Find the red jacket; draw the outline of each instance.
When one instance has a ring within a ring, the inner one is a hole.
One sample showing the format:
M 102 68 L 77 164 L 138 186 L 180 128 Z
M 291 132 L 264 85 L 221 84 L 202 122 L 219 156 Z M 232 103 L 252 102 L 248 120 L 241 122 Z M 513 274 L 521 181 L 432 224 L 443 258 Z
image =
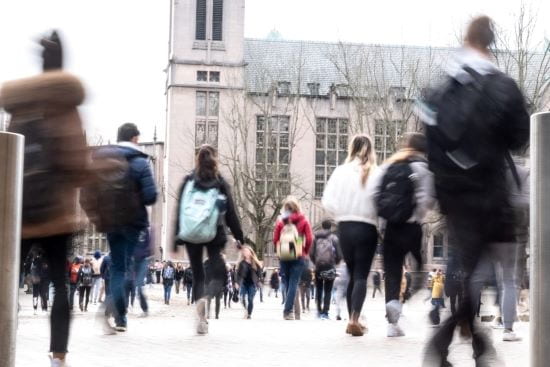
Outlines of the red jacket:
M 305 245 L 303 251 L 304 256 L 308 256 L 313 240 L 313 235 L 312 230 L 310 224 L 306 218 L 302 213 L 293 213 L 288 219 L 295 225 L 297 229 L 299 234 L 305 237 Z M 275 245 L 275 249 L 278 246 L 282 229 L 283 229 L 285 223 L 280 219 L 278 219 L 275 228 L 273 236 L 273 241 Z

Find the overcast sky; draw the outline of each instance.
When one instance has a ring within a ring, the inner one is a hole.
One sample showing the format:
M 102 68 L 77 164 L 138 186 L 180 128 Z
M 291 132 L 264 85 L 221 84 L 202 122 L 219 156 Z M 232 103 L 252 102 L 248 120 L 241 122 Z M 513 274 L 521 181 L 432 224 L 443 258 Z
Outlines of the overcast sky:
M 143 131 L 142 140 L 151 140 L 154 128 L 158 126 L 159 138 L 163 136 L 166 106 L 164 93 L 167 56 L 169 13 L 170 0 L 1 0 L 0 5 L 0 82 L 38 73 L 40 69 L 38 48 L 33 41 L 44 31 L 54 27 L 60 29 L 65 43 L 67 69 L 82 78 L 87 92 L 86 104 L 81 109 L 89 135 L 102 135 L 107 139 L 114 138 L 118 124 L 129 121 L 137 123 Z M 380 1 L 347 0 L 246 0 L 245 37 L 264 38 L 274 28 L 286 39 L 447 46 L 456 44 L 456 35 L 471 16 L 484 13 L 493 17 L 499 25 L 510 27 L 519 8 L 520 0 L 386 0 Z M 525 2 L 539 15 L 538 39 L 550 38 L 550 0 L 534 0 Z

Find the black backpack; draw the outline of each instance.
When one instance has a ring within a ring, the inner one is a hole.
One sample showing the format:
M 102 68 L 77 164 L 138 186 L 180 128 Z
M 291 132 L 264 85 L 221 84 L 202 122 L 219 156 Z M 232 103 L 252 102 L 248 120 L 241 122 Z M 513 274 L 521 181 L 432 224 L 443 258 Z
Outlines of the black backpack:
M 89 183 L 82 188 L 80 202 L 88 217 L 98 231 L 106 233 L 115 231 L 133 224 L 139 211 L 140 202 L 137 188 L 137 184 L 130 174 L 130 164 L 131 158 L 127 159 L 118 149 L 111 147 L 103 147 L 94 153 L 91 168 L 92 176 Z
M 414 196 L 415 188 L 413 180 L 414 172 L 410 166 L 411 160 L 392 163 L 388 168 L 382 180 L 379 194 L 376 199 L 376 204 L 379 216 L 392 223 L 406 223 L 413 215 L 416 205 L 416 201 Z

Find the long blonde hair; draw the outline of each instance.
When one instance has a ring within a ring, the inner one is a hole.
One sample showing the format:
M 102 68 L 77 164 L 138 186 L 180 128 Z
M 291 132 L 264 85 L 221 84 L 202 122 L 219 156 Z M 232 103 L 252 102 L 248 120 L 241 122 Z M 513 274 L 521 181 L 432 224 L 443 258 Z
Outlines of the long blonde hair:
M 376 160 L 376 156 L 374 151 L 374 147 L 371 140 L 369 136 L 365 134 L 360 134 L 353 137 L 348 147 L 348 156 L 346 160 L 347 163 L 351 162 L 356 159 L 359 160 L 362 170 L 361 178 L 361 182 L 363 186 L 365 185 L 371 172 L 377 167 Z
M 297 198 L 293 196 L 287 196 L 284 201 L 282 207 L 283 212 L 286 208 L 289 208 L 292 213 L 301 213 L 301 206 Z
M 250 251 L 252 263 L 252 268 L 255 270 L 261 269 L 262 268 L 262 264 L 258 258 L 254 250 L 248 245 L 244 245 L 242 250 L 246 249 Z M 241 257 L 239 262 L 247 260 L 245 258 L 241 251 L 240 257 Z

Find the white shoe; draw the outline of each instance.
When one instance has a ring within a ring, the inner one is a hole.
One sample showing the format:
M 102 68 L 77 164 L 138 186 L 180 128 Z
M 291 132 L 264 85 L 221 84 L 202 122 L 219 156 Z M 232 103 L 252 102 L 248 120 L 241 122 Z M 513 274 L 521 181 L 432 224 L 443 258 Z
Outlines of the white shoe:
M 52 358 L 50 355 L 51 367 L 69 367 L 69 365 L 63 360 L 61 360 L 56 358 Z
M 387 319 L 390 324 L 396 324 L 399 320 L 402 310 L 402 304 L 397 300 L 392 300 L 386 304 L 386 315 Z
M 201 335 L 205 335 L 208 334 L 208 323 L 204 320 L 200 320 L 197 327 L 197 334 Z
M 149 315 L 149 313 L 147 312 L 143 312 L 137 316 L 140 318 L 147 318 Z
M 505 330 L 503 334 L 503 341 L 513 342 L 516 341 L 521 341 L 522 339 L 521 337 L 517 336 L 515 332 L 514 331 L 506 330 Z
M 400 337 L 405 336 L 405 333 L 397 323 L 393 324 L 389 323 L 391 324 L 388 324 L 387 335 L 387 337 Z
M 197 301 L 196 306 L 198 316 L 200 321 L 205 321 L 206 319 L 206 299 L 202 298 L 201 299 Z
M 504 329 L 504 325 L 500 322 L 496 321 L 492 323 L 491 326 L 494 329 Z

